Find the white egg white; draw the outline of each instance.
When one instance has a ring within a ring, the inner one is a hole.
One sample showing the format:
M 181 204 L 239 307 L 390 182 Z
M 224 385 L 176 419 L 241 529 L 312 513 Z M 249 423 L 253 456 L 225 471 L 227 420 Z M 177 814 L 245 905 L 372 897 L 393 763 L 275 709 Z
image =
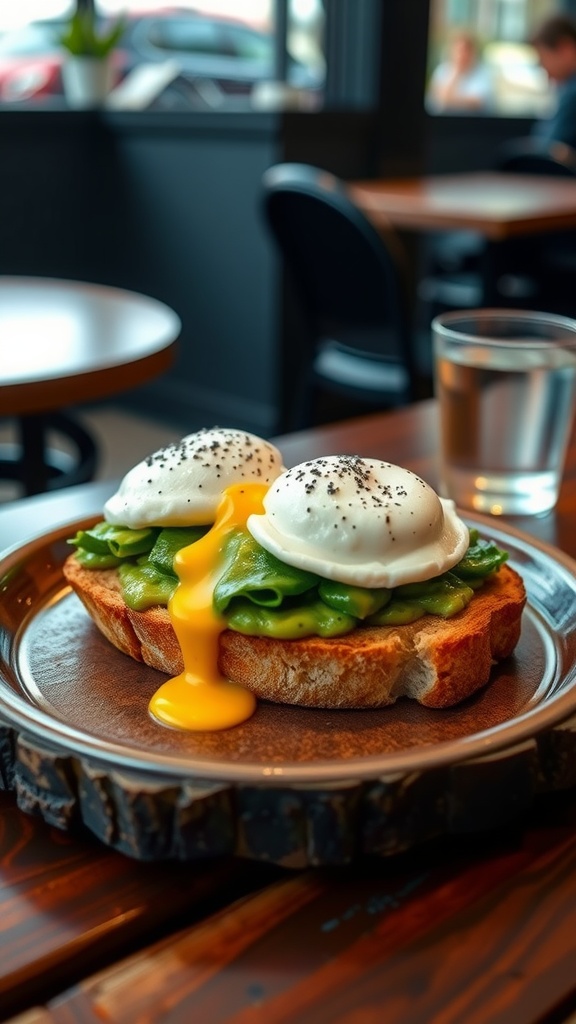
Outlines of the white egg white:
M 390 587 L 429 579 L 453 567 L 465 554 L 469 541 L 469 530 L 457 515 L 454 503 L 440 498 L 432 488 L 414 473 L 386 462 L 352 456 L 330 456 L 303 463 L 285 472 L 274 481 L 264 499 L 264 514 L 250 516 L 246 525 L 257 543 L 286 563 L 344 583 L 369 587 Z
M 109 523 L 137 529 L 149 526 L 175 526 L 206 525 L 212 523 L 224 489 L 233 484 L 252 482 L 271 484 L 283 471 L 281 455 L 273 445 L 255 435 L 241 430 L 215 427 L 191 434 L 149 456 L 127 473 L 116 492 L 104 505 L 104 517 Z

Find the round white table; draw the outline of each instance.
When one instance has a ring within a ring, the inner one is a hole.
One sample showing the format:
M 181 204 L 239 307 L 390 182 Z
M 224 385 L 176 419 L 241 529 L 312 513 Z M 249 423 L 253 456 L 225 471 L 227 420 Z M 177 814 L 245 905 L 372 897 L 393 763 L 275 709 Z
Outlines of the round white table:
M 19 480 L 26 496 L 92 479 L 97 454 L 93 440 L 67 410 L 72 406 L 109 397 L 127 391 L 161 374 L 170 366 L 181 325 L 178 315 L 165 304 L 146 296 L 111 287 L 63 280 L 19 277 L 0 277 L 0 415 L 17 418 L 21 437 L 16 451 L 5 451 L 0 458 L 0 477 Z M 47 431 L 51 429 L 66 435 L 78 452 L 72 468 L 65 468 L 47 447 Z

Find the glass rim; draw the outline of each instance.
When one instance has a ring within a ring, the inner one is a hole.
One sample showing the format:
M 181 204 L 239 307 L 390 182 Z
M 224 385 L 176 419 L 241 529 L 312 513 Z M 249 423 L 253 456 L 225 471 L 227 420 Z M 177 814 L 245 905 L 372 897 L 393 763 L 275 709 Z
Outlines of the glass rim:
M 519 341 L 527 348 L 548 348 L 552 346 L 576 346 L 576 319 L 558 314 L 518 309 L 496 308 L 457 310 L 439 314 L 432 319 L 431 326 L 432 333 L 440 336 L 444 339 L 456 343 L 471 343 L 488 347 L 515 347 Z M 482 337 L 481 333 L 473 334 L 453 326 L 459 322 L 472 319 L 479 321 L 498 320 L 505 322 L 515 321 L 535 324 L 548 325 L 567 332 L 571 337 L 546 339 L 537 337 L 517 339 L 504 336 Z

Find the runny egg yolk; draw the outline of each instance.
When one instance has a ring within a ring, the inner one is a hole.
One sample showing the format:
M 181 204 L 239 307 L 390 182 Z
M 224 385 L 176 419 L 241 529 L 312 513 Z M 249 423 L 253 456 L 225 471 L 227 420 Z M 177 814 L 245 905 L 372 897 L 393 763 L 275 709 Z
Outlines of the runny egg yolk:
M 230 485 L 224 492 L 213 527 L 198 541 L 178 552 L 173 565 L 181 582 L 169 603 L 170 618 L 182 651 L 185 671 L 163 684 L 151 699 L 149 709 L 154 718 L 163 724 L 182 729 L 200 731 L 220 730 L 240 724 L 253 714 L 256 704 L 255 696 L 243 687 L 223 677 L 218 670 L 219 636 L 226 627 L 225 621 L 214 611 L 212 598 L 222 549 L 231 530 L 244 526 L 249 515 L 262 512 L 262 502 L 269 485 L 256 483 Z

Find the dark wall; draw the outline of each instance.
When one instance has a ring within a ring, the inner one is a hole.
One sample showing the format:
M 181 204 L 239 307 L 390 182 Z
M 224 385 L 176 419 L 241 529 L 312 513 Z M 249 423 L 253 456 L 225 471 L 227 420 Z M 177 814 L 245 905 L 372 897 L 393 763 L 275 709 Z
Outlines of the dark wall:
M 187 126 L 116 122 L 109 127 L 116 137 L 118 171 L 123 179 L 127 200 L 123 215 L 132 243 L 119 274 L 127 285 L 164 298 L 182 317 L 183 330 L 177 366 L 148 392 L 157 412 L 176 409 L 181 417 L 204 423 L 217 419 L 269 432 L 274 424 L 276 404 L 276 351 L 272 342 L 277 283 L 270 247 L 259 218 L 258 192 L 261 175 L 274 160 L 278 145 L 275 121 L 257 116 L 256 120 L 211 119 Z
M 228 422 L 270 434 L 278 427 L 287 384 L 280 266 L 259 214 L 260 179 L 266 168 L 279 159 L 306 160 L 346 176 L 366 176 L 374 170 L 374 117 L 357 112 L 307 114 L 112 114 L 7 110 L 0 113 L 0 218 L 3 242 L 0 252 L 0 273 L 62 277 L 109 284 L 147 293 L 173 306 L 183 321 L 177 364 L 167 375 L 131 396 L 146 411 L 165 416 L 191 429 L 209 422 Z
M 424 122 L 425 142 L 425 167 L 429 173 L 446 173 L 473 170 L 488 170 L 494 168 L 499 147 L 508 139 L 527 136 L 531 131 L 533 120 L 528 118 L 502 118 L 478 116 L 431 116 L 427 115 Z
M 376 140 L 378 151 L 378 173 L 392 177 L 420 174 L 423 170 L 425 155 L 425 119 L 423 102 L 428 40 L 429 0 L 403 0 L 399 2 L 384 2 L 381 7 L 380 44 L 380 76 L 378 106 L 378 132 Z
M 69 112 L 55 113 L 9 111 L 0 114 L 0 221 L 1 227 L 0 272 L 4 274 L 24 274 L 84 278 L 100 281 L 109 280 L 106 270 L 106 253 L 117 253 L 121 239 L 122 183 L 118 181 L 114 140 L 96 117 Z
M 177 364 L 165 377 L 134 396 L 147 409 L 192 425 L 224 419 L 270 432 L 275 421 L 277 382 L 274 319 L 278 281 L 271 250 L 258 216 L 258 188 L 261 175 L 278 154 L 278 123 L 269 116 L 129 116 L 28 111 L 0 113 L 0 221 L 2 225 L 0 273 L 61 277 L 105 283 L 146 293 L 169 303 L 181 316 L 183 327 Z

